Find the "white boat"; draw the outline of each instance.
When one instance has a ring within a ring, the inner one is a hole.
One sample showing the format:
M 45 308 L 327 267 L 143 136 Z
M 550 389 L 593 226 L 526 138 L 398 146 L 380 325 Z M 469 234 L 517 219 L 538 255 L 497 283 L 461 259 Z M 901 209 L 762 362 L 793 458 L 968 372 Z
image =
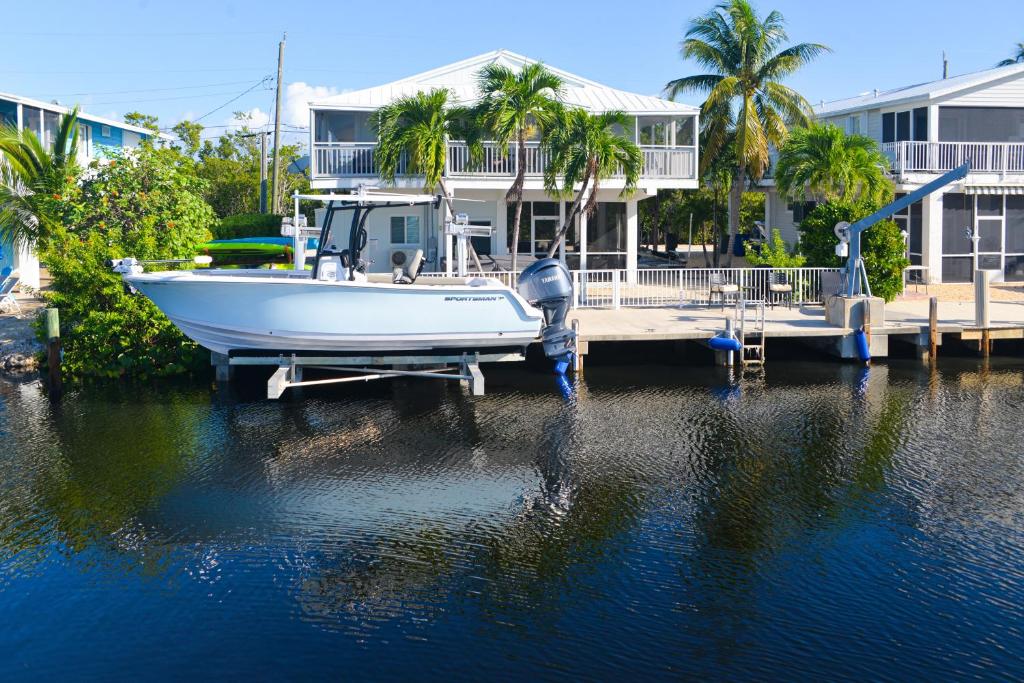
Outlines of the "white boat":
M 545 350 L 551 358 L 563 359 L 574 349 L 574 335 L 563 326 L 572 285 L 566 269 L 554 258 L 536 262 L 520 276 L 520 293 L 491 277 L 471 276 L 417 278 L 420 258 L 414 258 L 407 271 L 396 274 L 364 274 L 359 267 L 359 254 L 365 242 L 365 216 L 375 207 L 437 202 L 436 197 L 419 195 L 310 196 L 328 201 L 328 211 L 312 270 L 302 269 L 302 249 L 296 248 L 296 270 L 242 270 L 206 269 L 145 272 L 141 262 L 124 258 L 114 265 L 126 283 L 152 300 L 186 336 L 212 351 L 228 355 L 240 352 L 402 353 L 406 352 L 473 351 L 526 346 L 544 335 Z M 339 230 L 332 230 L 334 212 L 354 211 L 346 250 L 337 248 Z M 295 240 L 304 239 L 296 228 Z

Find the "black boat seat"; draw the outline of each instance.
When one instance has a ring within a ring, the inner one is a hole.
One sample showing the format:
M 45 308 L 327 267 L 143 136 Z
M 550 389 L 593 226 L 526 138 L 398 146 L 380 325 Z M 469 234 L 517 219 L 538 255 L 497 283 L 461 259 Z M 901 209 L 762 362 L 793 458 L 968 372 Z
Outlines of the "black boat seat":
M 411 284 L 415 282 L 423 267 L 424 263 L 424 254 L 422 249 L 417 249 L 412 257 L 406 265 L 404 269 L 397 267 L 394 271 L 393 283 L 398 284 Z

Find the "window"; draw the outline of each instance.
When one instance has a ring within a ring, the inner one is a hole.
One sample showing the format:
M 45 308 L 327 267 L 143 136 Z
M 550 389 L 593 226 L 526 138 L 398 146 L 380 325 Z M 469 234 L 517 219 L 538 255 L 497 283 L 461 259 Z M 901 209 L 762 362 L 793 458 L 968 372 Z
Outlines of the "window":
M 895 113 L 886 113 L 882 115 L 882 142 L 885 143 L 895 142 L 896 139 L 895 134 L 896 129 L 895 124 Z
M 664 117 L 638 117 L 638 144 L 643 145 L 665 146 L 668 145 L 668 125 L 671 120 Z
M 599 202 L 593 215 L 588 219 L 587 228 L 587 252 L 626 252 L 626 204 L 619 202 Z
M 918 141 L 928 141 L 928 111 L 927 107 L 922 107 L 913 109 L 913 140 Z
M 965 231 L 971 228 L 973 224 L 973 198 L 961 193 L 947 193 L 942 196 L 942 248 L 943 254 L 963 254 L 968 255 L 972 253 L 972 244 L 965 236 Z
M 13 102 L 11 102 L 0 100 L 0 126 L 17 126 L 17 105 Z
M 1018 107 L 993 108 L 977 107 L 939 107 L 939 141 L 950 142 L 1024 142 L 1024 108 Z
M 32 131 L 37 137 L 42 138 L 41 119 L 41 110 L 37 108 L 27 106 L 23 106 L 22 113 L 22 123 L 24 129 Z
M 375 142 L 376 138 L 370 126 L 370 112 L 337 111 L 321 111 L 315 113 L 315 142 Z
M 390 220 L 390 240 L 393 245 L 412 244 L 418 244 L 421 242 L 420 231 L 420 217 L 413 215 L 408 216 L 392 216 Z
M 675 146 L 690 146 L 694 145 L 694 117 L 675 118 Z
M 858 114 L 854 116 L 849 116 L 847 120 L 847 134 L 852 135 L 856 135 L 860 134 L 860 118 Z
M 108 138 L 112 137 L 112 132 L 110 126 L 105 126 L 105 125 L 101 127 L 101 137 Z
M 896 113 L 896 141 L 909 141 L 911 138 L 911 132 L 910 128 L 911 124 L 911 118 L 909 110 Z
M 59 126 L 59 115 L 55 112 L 44 110 L 44 144 L 48 150 L 52 150 L 57 134 Z

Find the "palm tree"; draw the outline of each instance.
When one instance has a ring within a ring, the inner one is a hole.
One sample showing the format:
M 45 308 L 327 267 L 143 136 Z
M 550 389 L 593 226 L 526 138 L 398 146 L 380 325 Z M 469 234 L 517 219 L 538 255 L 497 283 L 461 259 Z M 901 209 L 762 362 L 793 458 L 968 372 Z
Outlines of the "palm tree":
M 761 178 L 769 163 L 769 146 L 782 147 L 790 125 L 807 123 L 812 109 L 801 95 L 780 82 L 829 48 L 818 43 L 803 43 L 778 50 L 787 37 L 782 15 L 774 10 L 761 19 L 747 0 L 728 0 L 691 22 L 681 48 L 683 58 L 692 59 L 712 73 L 690 76 L 670 81 L 664 90 L 672 99 L 686 92 L 703 92 L 708 94 L 702 108 L 702 160 L 710 160 L 721 150 L 730 132 L 735 130 L 736 170 L 730 196 L 728 263 L 731 264 L 734 243 L 739 227 L 739 211 L 742 194 L 748 175 L 756 179 Z
M 452 96 L 447 89 L 433 89 L 429 93 L 419 92 L 415 95 L 401 98 L 378 109 L 373 119 L 378 139 L 375 154 L 380 177 L 390 184 L 394 184 L 397 175 L 423 175 L 424 189 L 431 193 L 439 185 L 451 212 L 456 213 L 444 180 L 449 139 L 462 139 L 469 143 L 472 158 L 479 158 L 481 149 L 475 111 L 450 102 Z
M 59 218 L 54 215 L 53 196 L 58 197 L 70 180 L 77 177 L 78 131 L 77 121 L 78 109 L 61 118 L 52 150 L 48 150 L 35 133 L 28 129 L 20 130 L 13 126 L 0 127 L 0 241 L 22 246 L 30 246 L 50 235 Z
M 627 196 L 635 190 L 643 168 L 643 155 L 638 146 L 615 130 L 627 128 L 632 122 L 620 111 L 591 114 L 582 109 L 576 108 L 561 112 L 558 122 L 552 126 L 545 143 L 550 155 L 544 178 L 545 189 L 554 196 L 569 195 L 579 185 L 573 204 L 548 251 L 548 258 L 553 257 L 573 220 L 581 212 L 592 213 L 597 203 L 597 196 L 601 181 L 621 173 L 626 180 L 621 196 Z M 558 186 L 558 177 L 562 177 L 562 188 Z M 586 205 L 581 202 L 586 195 Z
M 379 175 L 386 183 L 394 184 L 397 175 L 423 175 L 424 189 L 430 193 L 439 186 L 451 215 L 455 215 L 455 208 L 444 180 L 447 163 L 448 141 L 454 139 L 464 139 L 469 147 L 471 160 L 478 160 L 482 154 L 477 114 L 474 110 L 451 102 L 452 94 L 446 89 L 434 89 L 427 93 L 420 91 L 416 95 L 403 97 L 378 109 L 373 119 L 378 139 L 375 154 Z M 478 270 L 483 271 L 479 259 L 470 244 L 471 252 Z
M 780 152 L 775 168 L 775 181 L 780 193 L 792 199 L 803 200 L 808 191 L 820 201 L 842 200 L 851 201 L 863 198 L 880 199 L 890 185 L 886 175 L 888 161 L 873 139 L 862 135 L 847 135 L 837 126 L 830 124 L 813 124 L 805 128 L 795 128 Z
M 1024 42 L 1019 42 L 1016 47 L 1017 51 L 1015 55 L 1011 58 L 1005 59 L 1001 61 L 997 64 L 997 67 L 1008 66 L 1020 63 L 1024 63 Z
M 492 63 L 482 68 L 478 74 L 479 88 L 483 96 L 479 106 L 482 125 L 505 150 L 514 139 L 517 146 L 517 172 L 512 185 L 506 194 L 506 201 L 514 203 L 511 270 L 517 272 L 518 247 L 526 167 L 526 141 L 532 131 L 537 128 L 542 132 L 546 131 L 556 119 L 562 87 L 562 80 L 540 63 L 524 64 L 518 73 L 500 64 Z

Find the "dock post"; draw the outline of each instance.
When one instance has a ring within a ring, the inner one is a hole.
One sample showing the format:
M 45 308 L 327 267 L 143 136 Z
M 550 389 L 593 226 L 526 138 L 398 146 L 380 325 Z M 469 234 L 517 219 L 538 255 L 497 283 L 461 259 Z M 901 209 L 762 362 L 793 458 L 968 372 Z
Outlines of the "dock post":
M 61 353 L 61 347 L 59 317 L 59 311 L 55 308 L 48 308 L 43 311 L 47 340 L 48 381 L 51 398 L 59 398 L 62 392 Z
M 579 319 L 574 319 L 571 324 L 571 328 L 574 334 L 576 347 L 576 351 L 573 355 L 573 373 L 581 373 L 583 370 L 583 357 L 588 351 L 588 343 L 579 340 Z
M 217 383 L 228 382 L 232 379 L 233 372 L 233 368 L 230 364 L 229 358 L 227 355 L 211 351 L 211 364 L 215 369 L 215 379 Z
M 981 336 L 979 342 L 979 356 L 988 357 L 990 349 L 990 336 L 989 329 L 991 324 L 990 319 L 990 284 L 993 271 L 989 270 L 976 269 L 974 273 L 975 279 L 975 324 L 981 331 Z
M 934 363 L 937 358 L 938 336 L 938 297 L 930 297 L 929 304 L 929 329 L 928 333 L 929 345 L 929 359 Z
M 715 364 L 719 366 L 729 367 L 733 367 L 735 360 L 733 351 L 722 351 L 714 350 L 715 360 Z M 733 336 L 734 332 L 734 322 L 732 318 L 727 317 L 725 320 L 725 331 L 727 336 Z

